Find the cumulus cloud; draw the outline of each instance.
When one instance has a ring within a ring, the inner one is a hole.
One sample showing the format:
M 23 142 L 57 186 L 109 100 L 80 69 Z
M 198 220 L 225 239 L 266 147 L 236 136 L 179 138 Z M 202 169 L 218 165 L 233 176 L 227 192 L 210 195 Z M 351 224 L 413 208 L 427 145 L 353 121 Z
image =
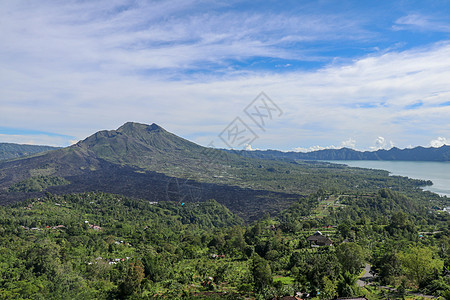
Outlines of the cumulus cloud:
M 354 149 L 356 146 L 356 140 L 355 140 L 351 138 L 348 138 L 350 139 L 344 141 L 341 143 L 341 147 L 349 148 Z
M 430 146 L 433 147 L 437 148 L 441 147 L 445 145 L 450 145 L 450 139 L 448 139 L 444 137 L 439 137 L 431 141 L 430 142 Z
M 251 145 L 250 144 L 246 144 L 244 150 L 249 151 L 253 151 L 258 149 L 253 149 Z
M 377 149 L 384 148 L 386 146 L 386 142 L 385 138 L 380 136 L 381 137 L 378 137 L 375 141 L 375 146 L 373 146 Z
M 310 152 L 322 150 L 329 149 L 340 149 L 337 147 L 332 145 L 330 146 L 322 146 L 316 145 L 307 148 L 301 147 L 297 147 L 292 150 L 295 152 Z
M 378 137 L 377 137 L 374 143 L 374 146 L 373 146 L 369 148 L 374 151 L 382 149 L 389 149 L 393 147 L 394 147 L 394 143 L 391 141 L 387 141 L 384 137 L 380 136 Z
M 332 145 L 328 146 L 318 146 L 320 145 L 312 146 L 307 148 L 301 147 L 297 147 L 293 149 L 293 151 L 298 152 L 309 152 L 321 150 L 330 149 L 339 149 L 346 148 L 355 149 L 356 144 L 356 140 L 350 138 L 341 142 L 340 146 L 336 146 Z

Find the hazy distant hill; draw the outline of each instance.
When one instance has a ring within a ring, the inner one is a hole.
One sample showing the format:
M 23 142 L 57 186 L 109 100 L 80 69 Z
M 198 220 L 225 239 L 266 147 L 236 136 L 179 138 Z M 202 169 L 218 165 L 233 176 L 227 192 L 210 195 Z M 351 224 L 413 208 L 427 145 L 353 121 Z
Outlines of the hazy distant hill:
M 58 194 L 77 192 L 99 191 L 155 201 L 173 200 L 183 202 L 215 199 L 246 220 L 254 219 L 268 213 L 275 214 L 299 199 L 321 188 L 325 189 L 350 190 L 356 187 L 360 190 L 374 191 L 384 187 L 412 188 L 430 183 L 421 181 L 390 177 L 386 171 L 366 170 L 315 162 L 283 162 L 244 157 L 217 149 L 205 148 L 168 132 L 156 124 L 148 125 L 128 122 L 116 130 L 98 132 L 72 146 L 31 156 L 0 162 L 0 203 L 3 204 L 40 196 L 47 192 Z
M 266 159 L 287 160 L 370 160 L 387 160 L 410 161 L 450 161 L 450 146 L 443 145 L 445 146 L 438 148 L 429 147 L 431 148 L 418 147 L 411 149 L 400 149 L 395 147 L 389 150 L 367 151 L 362 152 L 347 148 L 337 149 L 327 149 L 304 153 L 300 152 L 285 152 L 274 150 L 270 150 L 262 151 L 258 150 L 254 151 L 241 151 L 227 150 L 229 151 L 246 157 Z
M 16 158 L 30 155 L 51 150 L 59 149 L 57 147 L 45 146 L 28 145 L 9 143 L 0 143 L 0 160 L 3 160 Z

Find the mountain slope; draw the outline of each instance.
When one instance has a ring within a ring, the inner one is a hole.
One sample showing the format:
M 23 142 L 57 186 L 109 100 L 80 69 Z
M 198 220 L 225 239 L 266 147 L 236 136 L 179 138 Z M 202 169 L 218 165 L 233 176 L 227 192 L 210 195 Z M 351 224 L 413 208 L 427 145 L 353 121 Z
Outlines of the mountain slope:
M 158 171 L 174 175 L 183 175 L 176 171 L 181 166 L 196 168 L 206 148 L 200 146 L 168 132 L 161 127 L 155 124 L 149 125 L 128 122 L 116 130 L 108 131 L 100 131 L 73 146 L 73 148 L 78 149 L 85 153 L 92 153 L 97 157 L 112 163 L 131 166 L 153 171 Z M 224 155 L 221 151 L 212 149 L 208 151 L 215 151 L 219 154 Z
M 3 160 L 12 159 L 35 154 L 42 152 L 59 149 L 57 147 L 45 146 L 27 145 L 10 143 L 0 143 L 0 161 Z
M 100 131 L 70 147 L 16 160 L 0 162 L 0 203 L 4 204 L 41 196 L 43 192 L 23 192 L 11 187 L 20 186 L 26 183 L 30 177 L 46 176 L 55 181 L 59 178 L 66 180 L 69 184 L 48 187 L 44 191 L 59 194 L 90 191 L 102 191 L 155 201 L 173 200 L 182 202 L 215 199 L 241 215 L 245 212 L 247 220 L 262 214 L 261 205 L 267 210 L 276 212 L 286 207 L 300 196 L 287 193 L 255 188 L 248 188 L 248 184 L 238 186 L 231 184 L 239 179 L 232 175 L 227 182 L 226 177 L 220 178 L 216 174 L 226 174 L 231 162 L 234 166 L 245 165 L 247 159 L 215 149 L 208 149 L 174 135 L 155 124 L 149 125 L 134 123 L 126 123 L 117 130 Z
M 365 151 L 363 152 L 347 148 L 337 149 L 327 149 L 304 153 L 298 152 L 283 152 L 275 150 L 269 150 L 263 151 L 259 150 L 253 151 L 229 151 L 245 157 L 282 160 L 341 160 L 387 160 L 410 161 L 450 161 L 450 146 L 445 145 L 438 148 L 432 148 L 416 147 L 412 149 L 400 149 L 395 147 L 389 150 Z
M 3 204 L 41 196 L 46 192 L 58 194 L 98 191 L 117 194 L 154 201 L 174 200 L 182 202 L 201 201 L 215 199 L 235 213 L 247 220 L 258 218 L 267 213 L 276 214 L 304 196 L 321 189 L 332 189 L 345 191 L 354 189 L 372 191 L 385 187 L 414 190 L 417 186 L 429 184 L 428 182 L 391 177 L 384 171 L 356 169 L 324 163 L 310 162 L 284 162 L 247 158 L 220 150 L 203 147 L 172 134 L 155 124 L 149 125 L 134 123 L 127 123 L 116 130 L 98 132 L 70 147 L 9 161 L 0 162 L 0 203 Z M 37 183 L 45 182 L 44 188 Z

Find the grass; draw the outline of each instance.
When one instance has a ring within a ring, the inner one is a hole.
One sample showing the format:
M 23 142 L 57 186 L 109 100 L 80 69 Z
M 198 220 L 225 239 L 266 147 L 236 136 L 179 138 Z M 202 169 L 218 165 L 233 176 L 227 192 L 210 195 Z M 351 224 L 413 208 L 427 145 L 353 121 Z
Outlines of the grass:
M 284 277 L 280 276 L 275 276 L 273 280 L 274 284 L 276 282 L 280 282 L 284 285 L 290 285 L 294 284 L 295 280 L 293 277 L 287 276 Z
M 346 205 L 340 204 L 340 196 L 330 195 L 327 199 L 321 200 L 320 201 L 318 206 L 314 209 L 312 215 L 313 213 L 314 218 L 323 218 L 329 215 L 330 214 L 329 209 L 329 208 L 333 208 L 333 209 L 344 206 Z

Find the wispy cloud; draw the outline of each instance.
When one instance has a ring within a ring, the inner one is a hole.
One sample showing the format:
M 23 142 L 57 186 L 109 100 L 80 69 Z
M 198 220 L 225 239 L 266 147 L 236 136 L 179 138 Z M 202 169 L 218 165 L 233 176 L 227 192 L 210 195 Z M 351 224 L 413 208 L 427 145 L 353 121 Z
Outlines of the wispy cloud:
M 394 26 L 398 29 L 430 27 L 433 22 L 441 22 L 440 32 L 445 31 L 445 22 L 431 16 L 426 18 L 420 15 L 392 15 L 382 31 L 377 31 L 381 25 L 367 13 L 325 10 L 312 10 L 307 7 L 260 9 L 256 6 L 248 8 L 239 1 L 227 3 L 204 1 L 94 1 L 82 2 L 74 0 L 56 4 L 52 1 L 1 1 L 0 6 L 0 72 L 0 126 L 12 128 L 34 128 L 46 132 L 53 132 L 81 139 L 97 130 L 118 128 L 125 121 L 155 122 L 178 134 L 206 145 L 232 121 L 257 94 L 264 90 L 285 112 L 282 119 L 263 134 L 253 147 L 287 149 L 334 145 L 354 147 L 369 149 L 380 136 L 400 146 L 429 143 L 430 137 L 447 136 L 449 131 L 450 100 L 450 44 L 445 38 L 412 48 L 406 42 L 385 36 Z M 11 133 L 7 140 L 30 140 L 26 133 L 22 139 Z M 70 144 L 68 137 L 61 145 Z
M 64 138 L 57 136 L 50 136 L 41 134 L 35 135 L 19 134 L 21 135 L 15 134 L 0 134 L 0 141 L 6 143 L 13 143 L 33 145 L 44 145 L 60 147 L 62 145 L 72 144 L 71 142 Z
M 400 18 L 396 20 L 395 25 L 393 25 L 393 30 L 412 30 L 429 31 L 446 32 L 450 32 L 450 23 L 447 16 L 444 18 L 438 18 L 433 16 L 429 16 L 418 14 L 410 14 Z
M 363 29 L 357 21 L 338 15 L 319 15 L 279 13 L 231 10 L 221 11 L 208 10 L 209 6 L 201 1 L 136 2 L 122 1 L 109 1 L 92 3 L 68 2 L 58 5 L 44 1 L 32 4 L 19 1 L 3 3 L 2 23 L 9 29 L 1 34 L 0 41 L 7 46 L 2 52 L 13 60 L 27 61 L 34 64 L 39 61 L 49 69 L 60 68 L 67 70 L 123 72 L 152 71 L 164 69 L 204 69 L 210 64 L 226 68 L 231 60 L 243 60 L 254 57 L 265 57 L 298 60 L 309 60 L 320 59 L 306 47 L 293 47 L 299 43 L 335 40 L 353 40 L 367 37 L 368 32 Z M 200 4 L 206 5 L 203 10 Z
M 159 123 L 173 131 L 188 136 L 198 131 L 209 131 L 211 136 L 220 132 L 262 90 L 269 94 L 285 112 L 283 122 L 288 127 L 279 132 L 285 137 L 281 144 L 288 148 L 293 136 L 302 144 L 314 144 L 317 139 L 338 143 L 335 139 L 342 135 L 352 136 L 362 145 L 368 147 L 377 136 L 384 136 L 401 144 L 410 143 L 411 134 L 419 135 L 414 139 L 423 144 L 427 134 L 438 135 L 449 129 L 450 106 L 437 107 L 441 103 L 448 103 L 448 82 L 450 66 L 450 46 L 441 44 L 425 49 L 386 54 L 379 57 L 367 57 L 348 65 L 331 66 L 314 72 L 294 72 L 281 74 L 265 73 L 248 73 L 228 78 L 209 78 L 203 81 L 180 81 L 150 80 L 137 76 L 86 74 L 82 76 L 77 74 L 53 75 L 28 80 L 28 87 L 33 93 L 16 92 L 10 89 L 3 90 L 2 94 L 19 100 L 23 94 L 23 101 L 2 102 L 2 121 L 8 124 L 24 124 L 47 131 L 59 130 L 80 138 L 96 130 L 119 127 L 121 123 L 130 120 Z M 385 105 L 369 109 L 351 105 L 353 103 L 373 103 L 382 99 Z M 417 99 L 422 99 L 423 105 L 415 110 L 404 110 L 404 106 L 416 104 Z M 418 128 L 430 131 L 420 135 Z M 12 79 L 4 78 L 3 83 Z M 66 94 L 66 99 L 60 96 Z

